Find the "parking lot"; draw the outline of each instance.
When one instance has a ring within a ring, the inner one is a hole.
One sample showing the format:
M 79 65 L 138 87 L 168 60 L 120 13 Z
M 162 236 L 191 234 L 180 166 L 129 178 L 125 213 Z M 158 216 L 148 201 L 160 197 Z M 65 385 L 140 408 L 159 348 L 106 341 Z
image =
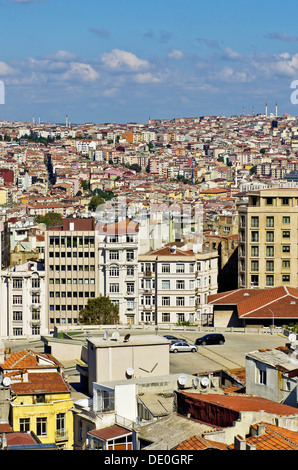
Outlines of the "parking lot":
M 194 353 L 188 352 L 184 353 L 170 354 L 170 373 L 189 373 L 191 374 L 222 369 L 229 369 L 243 367 L 245 366 L 245 358 L 246 354 L 252 351 L 260 349 L 273 349 L 279 346 L 284 346 L 287 340 L 283 335 L 239 333 L 225 333 L 224 335 L 226 340 L 224 345 L 216 345 L 198 346 L 198 352 Z M 186 340 L 191 343 L 195 342 L 196 338 L 203 336 L 203 333 L 183 331 L 178 333 L 168 332 L 160 332 L 161 335 L 166 334 L 173 334 L 178 337 Z

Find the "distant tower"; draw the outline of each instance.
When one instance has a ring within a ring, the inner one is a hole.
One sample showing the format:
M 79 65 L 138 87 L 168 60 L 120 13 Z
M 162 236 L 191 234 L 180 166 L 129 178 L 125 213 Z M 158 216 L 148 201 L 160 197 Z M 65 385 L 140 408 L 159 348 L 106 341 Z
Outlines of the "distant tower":
M 275 116 L 277 117 L 278 116 L 278 112 L 277 103 L 276 104 L 276 111 Z
M 66 115 L 66 127 L 68 127 L 68 115 Z
M 244 107 L 243 105 L 242 114 L 244 117 Z
M 254 117 L 254 106 L 252 109 L 252 114 Z
M 268 112 L 267 104 L 266 102 L 265 113 L 266 118 L 268 114 Z

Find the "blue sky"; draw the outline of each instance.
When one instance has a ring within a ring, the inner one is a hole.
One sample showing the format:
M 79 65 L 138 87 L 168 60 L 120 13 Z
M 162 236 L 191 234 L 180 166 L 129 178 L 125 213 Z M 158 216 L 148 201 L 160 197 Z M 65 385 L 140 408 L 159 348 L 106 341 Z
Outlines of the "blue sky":
M 245 113 L 264 112 L 266 102 L 269 112 L 274 112 L 277 101 L 280 114 L 287 112 L 297 116 L 297 105 L 291 103 L 291 82 L 298 79 L 298 4 L 292 0 L 276 1 L 218 0 L 200 1 L 152 0 L 148 2 L 132 0 L 112 0 L 105 2 L 98 0 L 0 0 L 1 27 L 0 32 L 0 80 L 5 84 L 5 104 L 0 104 L 0 119 L 31 121 L 33 117 L 42 121 L 65 122 L 66 113 L 71 122 L 146 122 L 150 118 L 168 118 L 207 115 L 222 115 L 241 114 L 244 106 Z

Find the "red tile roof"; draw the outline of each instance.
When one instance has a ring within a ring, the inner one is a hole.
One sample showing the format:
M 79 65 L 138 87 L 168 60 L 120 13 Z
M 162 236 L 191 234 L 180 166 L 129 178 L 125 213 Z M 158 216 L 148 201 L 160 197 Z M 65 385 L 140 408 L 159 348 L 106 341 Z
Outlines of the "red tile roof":
M 237 306 L 238 314 L 239 318 L 270 318 L 274 315 L 275 318 L 297 318 L 298 314 L 298 289 L 284 286 L 280 286 L 272 289 L 239 289 L 209 296 L 208 298 L 208 302 L 213 305 L 232 305 Z
M 32 350 L 23 350 L 18 352 L 11 354 L 0 366 L 4 371 L 12 370 L 33 369 L 48 368 L 52 369 L 56 369 L 62 365 L 52 355 L 48 354 L 37 353 Z M 39 358 L 44 361 L 41 363 L 39 362 Z
M 246 395 L 241 395 L 237 394 L 233 395 L 207 394 L 200 395 L 184 392 L 183 394 L 194 398 L 199 401 L 204 401 L 210 403 L 214 403 L 215 405 L 219 405 L 231 410 L 239 412 L 246 411 L 260 411 L 262 410 L 268 413 L 277 414 L 282 416 L 298 414 L 298 409 L 290 406 L 275 402 L 261 397 Z
M 101 429 L 98 429 L 90 431 L 90 435 L 91 434 L 99 438 L 99 439 L 106 440 L 112 439 L 117 437 L 129 434 L 131 434 L 131 431 L 122 427 L 117 425 L 113 425 L 113 426 Z
M 69 385 L 58 372 L 51 372 L 47 373 L 38 373 L 28 374 L 28 382 L 24 381 L 18 382 L 11 381 L 10 388 L 12 392 L 17 395 L 26 395 L 64 393 L 70 393 L 70 387 Z
M 298 450 L 298 433 L 296 432 L 267 423 L 257 423 L 252 425 L 252 429 L 257 429 L 258 424 L 263 424 L 265 428 L 265 433 L 258 435 L 254 435 L 246 437 L 246 443 L 255 446 L 257 450 Z M 235 446 L 233 445 L 228 446 L 228 450 L 234 450 Z
M 172 449 L 170 450 L 184 450 L 188 451 L 195 450 L 204 450 L 209 449 L 224 450 L 228 450 L 228 446 L 226 444 L 205 439 L 203 437 L 197 436 L 193 436 L 183 441 L 176 446 Z

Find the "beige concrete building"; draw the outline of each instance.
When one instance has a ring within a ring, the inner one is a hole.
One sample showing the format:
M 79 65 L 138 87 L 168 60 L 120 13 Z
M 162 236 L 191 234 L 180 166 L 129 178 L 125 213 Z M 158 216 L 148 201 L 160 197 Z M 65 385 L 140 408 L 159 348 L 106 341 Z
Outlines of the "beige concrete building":
M 239 218 L 238 288 L 270 288 L 283 285 L 298 288 L 297 264 L 298 260 L 298 245 L 297 241 L 298 231 L 298 189 L 292 188 L 271 188 L 248 192 L 248 203 L 238 206 Z
M 98 296 L 98 259 L 97 238 L 95 235 L 95 224 L 93 219 L 63 219 L 63 226 L 59 227 L 52 227 L 46 232 L 45 241 L 45 263 L 48 321 L 49 332 L 53 330 L 54 326 L 66 325 L 71 326 L 78 324 L 79 311 L 87 304 L 89 298 L 94 298 Z
M 157 309 L 157 323 L 168 323 L 187 322 L 205 325 L 212 324 L 213 320 L 212 307 L 208 305 L 208 296 L 217 292 L 218 259 L 218 250 L 204 250 L 196 252 L 186 246 L 178 249 L 174 244 L 139 256 L 139 312 L 140 322 L 155 323 Z

